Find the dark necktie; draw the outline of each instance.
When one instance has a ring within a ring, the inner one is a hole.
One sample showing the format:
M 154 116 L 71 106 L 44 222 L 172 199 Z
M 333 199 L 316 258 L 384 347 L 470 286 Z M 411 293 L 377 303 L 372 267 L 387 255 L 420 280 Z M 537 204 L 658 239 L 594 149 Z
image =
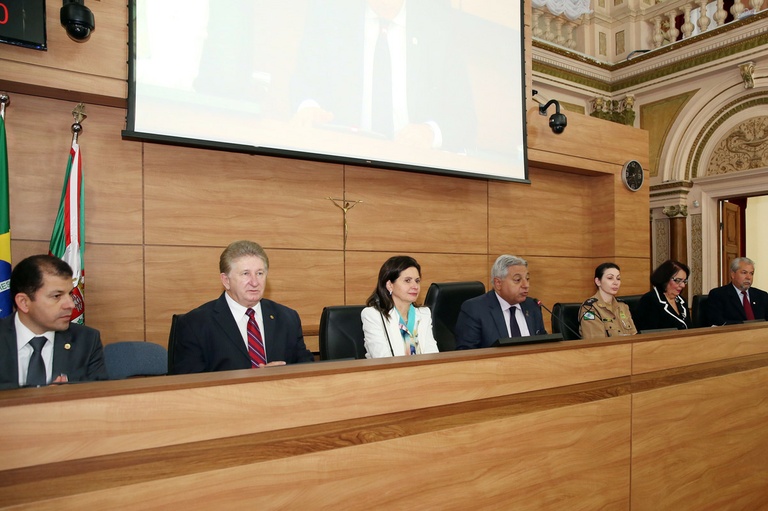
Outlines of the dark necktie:
M 755 319 L 751 304 L 746 291 L 743 291 L 742 294 L 743 299 L 742 302 L 744 307 L 747 320 L 753 320 Z
M 521 332 L 518 324 L 516 318 L 516 313 L 518 309 L 516 305 L 509 308 L 510 316 L 510 337 L 513 338 L 517 337 L 521 337 Z
M 261 364 L 265 364 L 267 363 L 263 339 L 258 324 L 255 319 L 255 311 L 249 307 L 246 312 L 249 317 L 247 327 L 248 345 L 248 349 L 252 364 L 252 368 L 257 368 Z
M 374 52 L 372 78 L 372 130 L 392 139 L 394 133 L 393 110 L 392 65 L 387 33 L 390 24 L 388 20 L 379 19 L 380 28 Z
M 47 383 L 47 377 L 45 364 L 42 355 L 42 349 L 47 340 L 46 337 L 34 337 L 29 343 L 33 350 L 33 352 L 30 358 L 28 367 L 26 383 L 27 386 L 45 386 Z

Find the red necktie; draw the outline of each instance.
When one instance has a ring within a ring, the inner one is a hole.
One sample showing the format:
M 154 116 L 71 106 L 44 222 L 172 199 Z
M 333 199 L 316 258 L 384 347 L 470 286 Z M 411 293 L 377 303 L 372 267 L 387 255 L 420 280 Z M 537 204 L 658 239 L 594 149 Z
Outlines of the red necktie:
M 743 300 L 743 304 L 747 320 L 753 320 L 755 319 L 753 311 L 746 291 L 743 291 L 742 294 Z
M 261 364 L 266 364 L 267 362 L 264 345 L 261 333 L 255 318 L 255 311 L 249 307 L 246 312 L 249 317 L 247 327 L 248 345 L 248 349 L 252 364 L 252 368 L 257 368 Z

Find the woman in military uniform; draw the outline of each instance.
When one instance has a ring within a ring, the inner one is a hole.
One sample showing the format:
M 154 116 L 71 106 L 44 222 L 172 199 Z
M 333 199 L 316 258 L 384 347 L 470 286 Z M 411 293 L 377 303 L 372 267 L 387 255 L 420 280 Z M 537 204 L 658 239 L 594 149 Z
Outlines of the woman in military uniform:
M 608 262 L 600 265 L 596 268 L 594 281 L 597 287 L 597 292 L 582 304 L 579 313 L 579 330 L 582 338 L 599 337 L 612 337 L 637 334 L 637 330 L 634 324 L 627 304 L 616 299 L 621 284 L 620 275 L 620 269 L 616 264 Z

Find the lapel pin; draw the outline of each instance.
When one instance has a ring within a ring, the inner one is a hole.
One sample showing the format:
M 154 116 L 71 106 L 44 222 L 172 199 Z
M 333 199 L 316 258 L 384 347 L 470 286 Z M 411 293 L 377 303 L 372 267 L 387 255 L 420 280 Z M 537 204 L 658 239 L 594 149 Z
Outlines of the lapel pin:
M 70 343 L 66 343 L 64 346 L 65 351 L 66 350 L 69 350 L 71 348 L 71 344 Z
M 270 314 L 270 319 L 274 320 L 274 318 L 275 320 L 274 315 Z

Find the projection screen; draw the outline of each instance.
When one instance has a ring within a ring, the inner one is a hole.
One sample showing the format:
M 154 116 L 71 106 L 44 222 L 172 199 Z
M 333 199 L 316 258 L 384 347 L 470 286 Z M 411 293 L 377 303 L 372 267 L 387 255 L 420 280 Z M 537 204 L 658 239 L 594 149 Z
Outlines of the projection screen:
M 521 2 L 512 0 L 130 0 L 129 113 L 124 136 L 128 138 L 246 152 L 390 168 L 512 180 L 527 180 L 522 12 Z

